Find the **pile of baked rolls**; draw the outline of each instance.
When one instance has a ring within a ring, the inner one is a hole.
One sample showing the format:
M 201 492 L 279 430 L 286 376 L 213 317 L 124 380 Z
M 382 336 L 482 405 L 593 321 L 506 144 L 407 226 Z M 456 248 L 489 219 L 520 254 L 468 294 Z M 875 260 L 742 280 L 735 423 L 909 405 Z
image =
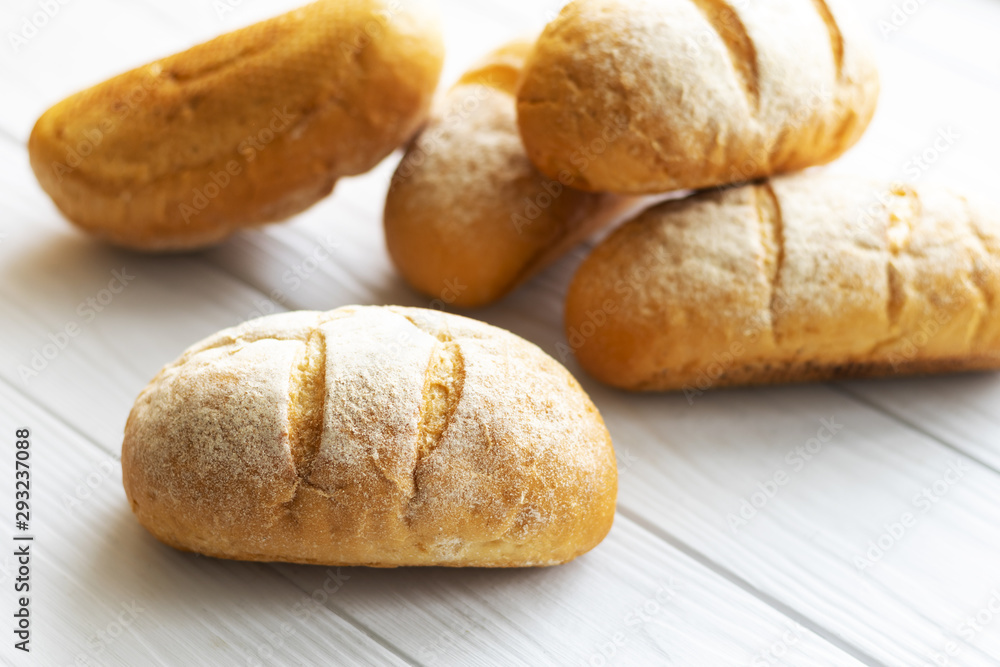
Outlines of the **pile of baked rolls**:
M 393 264 L 416 290 L 467 308 L 498 300 L 576 245 L 602 234 L 567 290 L 565 348 L 597 379 L 624 389 L 702 392 L 718 386 L 1000 368 L 1000 210 L 946 190 L 802 171 L 834 160 L 861 139 L 875 111 L 880 82 L 864 38 L 833 0 L 734 3 L 698 0 L 574 0 L 535 38 L 502 45 L 469 70 L 433 104 L 444 52 L 436 12 L 423 1 L 322 0 L 126 73 L 64 100 L 41 116 L 29 140 L 31 163 L 41 185 L 70 221 L 113 244 L 150 252 L 210 247 L 243 228 L 286 219 L 329 195 L 337 179 L 369 170 L 401 145 L 408 146 L 390 185 L 383 221 Z M 507 332 L 465 318 L 419 309 L 348 307 L 332 311 L 291 313 L 252 321 L 199 342 L 161 372 L 139 397 L 128 420 L 122 458 L 126 491 L 139 521 L 167 545 L 221 557 L 346 565 L 527 566 L 566 562 L 601 542 L 613 522 L 617 477 L 611 440 L 596 408 L 568 371 L 536 347 Z

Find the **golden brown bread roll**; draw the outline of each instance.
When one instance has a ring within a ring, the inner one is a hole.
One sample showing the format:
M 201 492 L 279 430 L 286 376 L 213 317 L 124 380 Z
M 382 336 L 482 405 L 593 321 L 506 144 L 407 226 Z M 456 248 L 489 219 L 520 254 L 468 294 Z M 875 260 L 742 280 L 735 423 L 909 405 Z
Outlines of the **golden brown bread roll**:
M 160 541 L 180 549 L 233 559 L 389 567 L 412 565 L 505 567 L 554 565 L 570 560 L 596 546 L 611 528 L 618 478 L 610 437 L 597 410 L 570 373 L 536 347 L 506 331 L 459 316 L 412 308 L 346 307 L 328 313 L 298 312 L 258 319 L 205 339 L 163 370 L 140 395 L 127 422 L 122 457 L 125 490 L 138 520 Z
M 580 189 L 635 194 L 694 188 L 744 181 L 832 161 L 858 140 L 873 116 L 879 85 L 873 59 L 861 29 L 845 20 L 838 0 L 781 0 L 766 2 L 733 3 L 720 0 L 575 0 L 544 30 L 526 65 L 517 105 L 520 130 L 529 155 L 544 174 L 572 176 Z
M 530 41 L 518 40 L 500 47 L 464 75 L 452 89 L 397 168 L 386 202 L 384 221 L 388 250 L 399 272 L 415 289 L 451 304 L 466 307 L 481 306 L 497 300 L 620 213 L 630 202 L 620 197 L 584 193 L 570 188 L 572 180 L 548 179 L 538 172 L 528 159 L 518 135 L 513 94 Z
M 424 120 L 442 66 L 443 48 L 436 12 L 418 0 L 321 0 L 297 10 L 229 34 L 116 77 L 58 103 L 38 120 L 29 142 L 31 164 L 42 187 L 70 220 L 96 235 L 123 246 L 154 251 L 198 248 L 216 243 L 239 228 L 282 220 L 303 210 L 330 193 L 337 178 L 367 171 L 412 135 Z
M 569 341 L 583 367 L 601 381 L 635 390 L 683 390 L 690 395 L 718 386 L 1000 368 L 1000 209 L 936 188 L 877 185 L 864 180 L 807 173 L 721 191 L 713 191 L 654 207 L 614 232 L 582 264 L 569 290 L 566 319 Z

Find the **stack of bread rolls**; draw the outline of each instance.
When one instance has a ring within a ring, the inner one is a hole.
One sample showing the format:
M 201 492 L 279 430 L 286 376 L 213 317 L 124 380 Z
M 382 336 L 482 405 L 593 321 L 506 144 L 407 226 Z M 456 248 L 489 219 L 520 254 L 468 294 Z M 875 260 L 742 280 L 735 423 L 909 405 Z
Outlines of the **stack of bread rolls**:
M 501 295 L 587 234 L 609 225 L 617 217 L 592 208 L 593 196 L 616 199 L 698 189 L 688 197 L 653 206 L 606 237 L 582 264 L 570 287 L 566 307 L 566 344 L 586 371 L 606 383 L 631 390 L 682 390 L 692 395 L 719 386 L 1000 368 L 1000 210 L 989 204 L 935 188 L 833 176 L 817 171 L 791 173 L 833 161 L 861 138 L 875 111 L 880 84 L 872 53 L 858 27 L 835 0 L 789 0 L 756 4 L 698 0 L 572 0 L 532 44 L 503 47 L 486 60 L 520 72 L 505 72 L 490 116 L 449 132 L 462 141 L 439 143 L 437 155 L 413 168 L 405 158 L 388 198 L 385 219 L 388 245 L 400 271 L 416 288 L 432 295 L 456 277 L 471 287 L 476 297 L 458 305 L 477 305 Z M 524 203 L 548 184 L 561 192 L 531 225 L 522 224 Z M 461 102 L 464 81 L 481 81 L 490 69 L 476 68 L 452 92 L 444 108 Z M 516 107 L 518 142 L 513 137 L 511 103 Z M 468 161 L 488 151 L 493 160 Z

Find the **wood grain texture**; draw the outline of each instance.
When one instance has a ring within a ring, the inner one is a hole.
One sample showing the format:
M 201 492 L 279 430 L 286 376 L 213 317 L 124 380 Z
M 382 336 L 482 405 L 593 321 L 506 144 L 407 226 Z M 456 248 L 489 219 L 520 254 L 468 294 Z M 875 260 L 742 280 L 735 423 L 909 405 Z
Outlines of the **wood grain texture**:
M 591 554 L 562 569 L 508 573 L 427 571 L 384 572 L 228 563 L 176 553 L 155 543 L 130 516 L 116 469 L 122 429 L 134 397 L 159 368 L 196 339 L 258 314 L 295 308 L 329 309 L 349 302 L 432 306 L 395 276 L 384 252 L 380 216 L 393 158 L 366 176 L 345 180 L 332 197 L 284 226 L 246 232 L 210 253 L 154 259 L 110 250 L 73 232 L 32 181 L 22 143 L 39 113 L 66 94 L 127 68 L 288 8 L 295 0 L 243 2 L 220 17 L 209 2 L 96 0 L 83 6 L 70 3 L 19 52 L 0 47 L 0 77 L 9 100 L 0 113 L 0 437 L 21 422 L 35 428 L 39 487 L 38 658 L 65 665 L 83 652 L 94 664 L 249 664 L 278 642 L 281 650 L 261 664 L 599 664 L 609 641 L 617 653 L 607 664 L 916 664 L 991 665 L 1000 660 L 1000 620 L 969 626 L 1000 588 L 1000 410 L 1000 379 L 994 374 L 708 393 L 688 404 L 682 396 L 633 398 L 583 380 L 607 420 L 617 447 L 621 478 L 620 513 L 609 539 Z M 995 189 L 1000 43 L 992 37 L 998 9 L 990 0 L 926 3 L 886 40 L 877 25 L 898 2 L 857 3 L 878 46 L 885 93 L 869 134 L 831 170 L 944 182 L 989 194 Z M 448 0 L 446 84 L 487 49 L 550 18 L 559 3 L 500 2 L 466 3 Z M 469 314 L 524 336 L 560 357 L 562 295 L 583 247 L 496 306 Z M 92 642 L 133 599 L 147 610 L 96 656 Z M 24 381 L 18 370 L 71 324 L 80 328 L 37 374 Z M 857 561 L 907 513 L 915 521 L 863 570 Z M 913 161 L 950 128 L 959 136 L 922 169 Z M 18 0 L 2 9 L 0 25 L 15 26 L 36 3 Z M 805 460 L 824 418 L 844 426 Z M 105 304 L 103 291 L 122 268 L 135 279 Z M 61 493 L 85 489 L 90 474 L 98 488 L 68 511 Z M 26 663 L 4 643 L 0 660 L 14 664 Z M 734 529 L 745 500 L 755 513 Z M 9 484 L 0 482 L 0 504 L 9 508 Z M 11 565 L 0 556 L 0 579 Z

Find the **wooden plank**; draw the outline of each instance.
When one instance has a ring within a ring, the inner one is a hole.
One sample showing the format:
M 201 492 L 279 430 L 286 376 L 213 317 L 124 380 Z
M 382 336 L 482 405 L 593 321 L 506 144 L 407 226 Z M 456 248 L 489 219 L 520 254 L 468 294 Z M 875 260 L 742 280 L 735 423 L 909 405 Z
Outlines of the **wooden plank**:
M 845 390 L 915 428 L 959 450 L 996 470 L 1000 469 L 1000 373 L 980 373 L 948 376 L 936 379 L 932 382 L 920 378 L 846 383 L 842 385 Z
M 619 499 L 627 514 L 702 553 L 758 590 L 801 613 L 877 659 L 890 664 L 917 664 L 945 651 L 950 642 L 959 642 L 962 619 L 980 609 L 1000 580 L 1000 565 L 994 556 L 1000 544 L 997 473 L 823 386 L 720 392 L 700 397 L 692 407 L 683 397 L 633 397 L 587 385 L 604 410 L 617 443 L 629 443 L 634 464 Z M 962 646 L 963 664 L 993 664 L 1000 656 L 999 629 L 992 628 Z M 823 419 L 844 425 L 824 444 Z
M 609 538 L 595 551 L 566 566 L 544 570 L 505 571 L 432 569 L 421 573 L 352 569 L 350 583 L 328 601 L 329 606 L 376 630 L 407 655 L 424 664 L 678 664 L 685 665 L 793 663 L 798 665 L 857 664 L 851 656 L 834 650 L 825 641 L 659 540 L 626 518 L 619 516 Z M 320 587 L 326 575 L 317 568 L 281 565 L 280 569 L 306 588 Z

